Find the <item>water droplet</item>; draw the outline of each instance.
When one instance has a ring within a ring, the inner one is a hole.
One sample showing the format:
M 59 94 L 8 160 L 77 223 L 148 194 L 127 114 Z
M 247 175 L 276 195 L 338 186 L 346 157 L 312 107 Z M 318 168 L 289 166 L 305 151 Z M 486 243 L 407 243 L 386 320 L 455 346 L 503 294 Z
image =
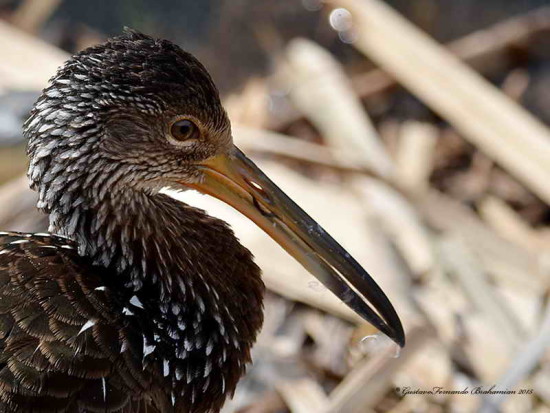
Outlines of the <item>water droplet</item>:
M 379 346 L 379 341 L 380 333 L 376 333 L 378 334 L 374 334 L 366 336 L 361 339 L 360 350 L 364 353 L 370 353 L 376 351 L 376 350 Z
M 309 11 L 317 11 L 321 9 L 322 9 L 323 5 L 322 4 L 322 0 L 302 0 L 302 4 L 305 9 Z
M 347 9 L 343 8 L 336 8 L 330 13 L 329 18 L 329 22 L 332 28 L 337 31 L 341 32 L 349 31 L 352 27 L 352 15 Z
M 381 333 L 366 336 L 361 339 L 360 350 L 364 354 L 378 354 L 382 353 L 392 358 L 398 358 L 400 355 L 401 347 L 395 343 L 385 335 Z
M 323 288 L 321 284 L 317 281 L 312 281 L 308 282 L 308 287 L 314 290 L 315 291 L 319 292 L 323 290 Z
M 374 335 L 369 335 L 362 338 L 361 341 L 362 342 L 372 341 L 376 342 L 378 340 L 379 334 L 372 334 Z
M 357 31 L 352 28 L 352 29 L 347 30 L 338 32 L 339 39 L 344 43 L 348 44 L 352 44 L 356 42 L 358 37 Z
M 400 357 L 401 352 L 402 348 L 398 345 L 394 343 L 395 349 L 395 351 L 393 357 L 394 358 L 396 359 Z

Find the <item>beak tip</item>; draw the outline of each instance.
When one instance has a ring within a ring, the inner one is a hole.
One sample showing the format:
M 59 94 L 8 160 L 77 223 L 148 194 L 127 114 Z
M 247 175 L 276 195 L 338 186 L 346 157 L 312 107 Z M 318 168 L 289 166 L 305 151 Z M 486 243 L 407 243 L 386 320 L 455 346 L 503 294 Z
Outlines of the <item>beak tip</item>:
M 406 343 L 406 338 L 404 330 L 402 325 L 400 321 L 396 324 L 395 324 L 391 327 L 392 331 L 392 335 L 390 337 L 395 343 L 399 345 L 400 349 L 404 347 Z
M 397 344 L 400 348 L 404 347 L 406 343 L 406 339 L 405 335 L 404 330 L 400 321 L 396 324 L 390 325 L 385 324 L 385 328 L 381 331 Z
M 406 342 L 405 336 L 403 332 L 402 334 L 398 335 L 394 338 L 393 338 L 395 342 L 399 345 L 400 348 L 402 348 L 405 346 Z
M 406 338 L 404 330 L 402 325 L 400 321 L 399 322 L 399 323 L 392 328 L 394 333 L 393 337 L 391 337 L 394 341 L 397 344 L 402 348 L 405 346 L 406 342 Z

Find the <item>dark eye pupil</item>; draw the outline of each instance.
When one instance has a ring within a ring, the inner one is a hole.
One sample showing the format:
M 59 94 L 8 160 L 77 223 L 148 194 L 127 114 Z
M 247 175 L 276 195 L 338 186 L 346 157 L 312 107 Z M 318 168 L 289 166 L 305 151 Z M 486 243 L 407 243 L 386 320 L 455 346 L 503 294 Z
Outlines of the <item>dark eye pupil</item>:
M 171 133 L 174 138 L 178 140 L 185 140 L 195 138 L 197 138 L 198 132 L 198 128 L 194 123 L 189 120 L 181 120 L 174 123 L 171 129 Z

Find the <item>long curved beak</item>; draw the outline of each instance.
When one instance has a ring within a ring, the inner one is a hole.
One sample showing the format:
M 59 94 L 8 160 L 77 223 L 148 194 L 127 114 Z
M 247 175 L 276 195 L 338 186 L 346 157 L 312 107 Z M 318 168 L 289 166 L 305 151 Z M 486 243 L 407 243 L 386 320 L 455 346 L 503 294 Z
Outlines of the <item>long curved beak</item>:
M 235 146 L 228 154 L 215 156 L 199 165 L 204 174 L 203 182 L 186 185 L 224 201 L 245 215 L 259 226 L 341 300 L 356 312 L 402 347 L 405 343 L 404 331 L 400 320 L 390 301 L 372 278 L 332 237 L 281 190 L 249 159 Z

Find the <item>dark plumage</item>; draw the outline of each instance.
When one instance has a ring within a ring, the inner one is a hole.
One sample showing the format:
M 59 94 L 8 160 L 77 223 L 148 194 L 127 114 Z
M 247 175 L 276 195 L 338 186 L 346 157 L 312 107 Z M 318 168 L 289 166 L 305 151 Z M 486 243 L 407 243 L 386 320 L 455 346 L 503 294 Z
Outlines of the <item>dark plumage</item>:
M 39 196 L 38 207 L 49 214 L 51 234 L 0 233 L 0 411 L 135 412 L 218 412 L 228 395 L 232 394 L 250 359 L 250 349 L 262 324 L 263 283 L 249 251 L 239 244 L 230 228 L 224 222 L 157 192 L 166 185 L 178 189 L 197 188 L 226 200 L 248 215 L 363 316 L 402 344 L 403 332 L 391 304 L 367 274 L 330 237 L 286 197 L 233 146 L 230 125 L 210 76 L 195 58 L 170 42 L 130 32 L 77 54 L 61 68 L 39 98 L 25 126 L 30 162 L 28 177 Z M 328 266 L 349 274 L 349 284 L 374 303 L 382 318 L 373 314 L 347 285 L 340 283 Z M 237 173 L 227 167 L 227 161 L 238 165 Z

